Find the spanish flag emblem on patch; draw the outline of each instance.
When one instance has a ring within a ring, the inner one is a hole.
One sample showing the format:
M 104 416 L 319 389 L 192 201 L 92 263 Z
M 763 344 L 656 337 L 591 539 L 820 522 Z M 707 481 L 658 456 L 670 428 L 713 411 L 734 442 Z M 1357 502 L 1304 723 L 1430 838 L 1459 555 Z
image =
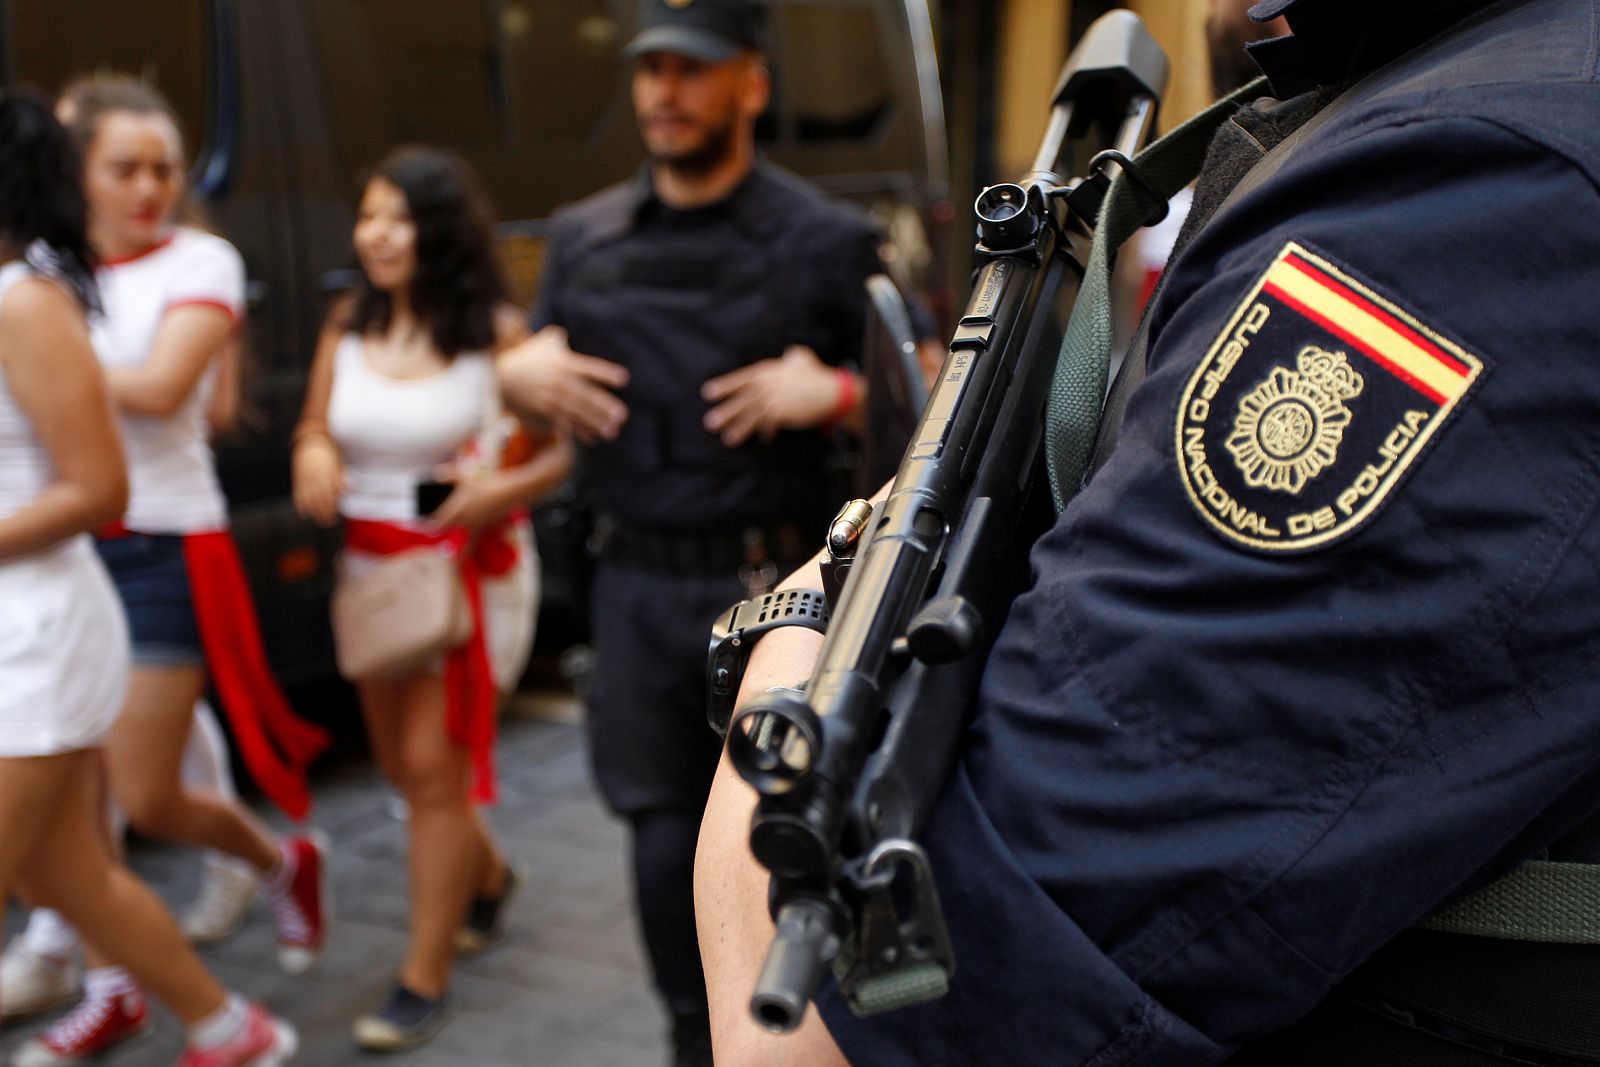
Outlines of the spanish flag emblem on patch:
M 1190 379 L 1181 398 L 1176 427 L 1177 458 L 1186 493 L 1198 513 L 1216 533 L 1257 551 L 1290 552 L 1326 546 L 1351 535 L 1371 519 L 1484 371 L 1483 363 L 1322 258 L 1292 242 L 1280 253 L 1244 299 Z

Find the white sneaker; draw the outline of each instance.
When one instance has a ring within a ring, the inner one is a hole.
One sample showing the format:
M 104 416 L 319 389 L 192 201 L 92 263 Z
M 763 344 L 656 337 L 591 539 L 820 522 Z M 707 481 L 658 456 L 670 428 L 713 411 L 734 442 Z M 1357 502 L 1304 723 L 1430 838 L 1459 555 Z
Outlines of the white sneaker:
M 240 928 L 261 887 L 259 878 L 247 866 L 234 862 L 217 860 L 207 857 L 205 871 L 199 895 L 183 915 L 180 924 L 182 931 L 191 943 L 198 945 L 208 944 L 228 938 Z
M 38 954 L 20 940 L 13 943 L 0 958 L 0 1019 L 7 1022 L 29 1016 L 45 1013 L 74 1002 L 81 994 L 81 976 L 76 963 Z

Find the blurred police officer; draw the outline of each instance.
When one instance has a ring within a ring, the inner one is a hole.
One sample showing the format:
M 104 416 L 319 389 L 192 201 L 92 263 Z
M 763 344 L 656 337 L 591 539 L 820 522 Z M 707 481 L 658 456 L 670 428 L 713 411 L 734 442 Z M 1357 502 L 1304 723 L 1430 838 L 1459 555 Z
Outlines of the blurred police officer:
M 757 158 L 753 129 L 769 100 L 770 82 L 762 51 L 764 9 L 748 0 L 648 0 L 626 56 L 633 62 L 632 97 L 649 162 L 636 177 L 556 213 L 532 340 L 503 359 L 502 385 L 512 405 L 569 429 L 585 444 L 588 482 L 601 517 L 604 547 L 592 593 L 596 668 L 588 714 L 594 769 L 608 804 L 632 823 L 640 918 L 658 989 L 676 1019 L 681 1063 L 709 1062 L 705 999 L 691 900 L 694 840 L 719 748 L 705 721 L 705 641 L 714 616 L 811 552 L 838 502 L 829 491 L 827 428 L 858 422 L 865 390 L 849 363 L 856 358 L 865 327 L 865 279 L 879 268 L 874 231 L 864 215 L 829 200 L 793 176 Z
M 1293 35 L 1253 46 L 1275 97 L 1236 112 L 1213 139 L 1189 223 L 1128 361 L 1146 369 L 1109 458 L 1031 553 L 1035 585 L 1015 603 L 994 648 L 962 756 L 925 832 L 959 966 L 944 999 L 862 1020 L 825 988 L 809 1028 L 783 1039 L 763 1035 L 748 1018 L 747 1000 L 771 931 L 764 873 L 748 855 L 749 789 L 720 774 L 701 839 L 701 902 L 720 1066 L 853 1063 L 875 1067 L 984 1064 L 1194 1067 L 1228 1061 L 1265 1067 L 1470 1067 L 1600 1063 L 1594 868 L 1562 866 L 1580 906 L 1543 886 L 1524 895 L 1508 921 L 1452 912 L 1448 932 L 1407 928 L 1533 856 L 1595 861 L 1600 783 L 1600 173 L 1597 0 L 1266 0 L 1254 17 L 1287 16 Z M 762 638 L 745 691 L 805 676 L 817 638 L 790 630 Z

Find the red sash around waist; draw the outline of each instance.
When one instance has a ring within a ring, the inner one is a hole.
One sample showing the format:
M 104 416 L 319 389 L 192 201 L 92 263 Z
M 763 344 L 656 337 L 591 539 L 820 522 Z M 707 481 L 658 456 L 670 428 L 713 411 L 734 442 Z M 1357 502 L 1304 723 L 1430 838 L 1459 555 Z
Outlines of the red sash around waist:
M 297 716 L 288 704 L 267 663 L 254 603 L 232 533 L 226 530 L 185 536 L 184 547 L 197 620 L 211 678 L 221 699 L 245 763 L 263 792 L 295 821 L 303 821 L 311 809 L 306 780 L 307 768 L 332 740 L 328 731 Z
M 474 624 L 472 633 L 466 643 L 445 656 L 446 728 L 450 741 L 469 750 L 473 768 L 472 801 L 482 804 L 494 804 L 497 794 L 493 753 L 496 730 L 496 692 L 488 651 L 484 618 L 482 579 L 507 575 L 517 564 L 517 550 L 510 520 L 485 531 L 470 548 L 467 531 L 457 527 L 436 532 L 385 522 L 347 518 L 345 525 L 346 546 L 352 550 L 382 557 L 425 546 L 446 546 L 457 559 Z
M 297 823 L 309 814 L 311 801 L 306 782 L 307 768 L 331 741 L 328 731 L 294 714 L 268 666 L 251 592 L 231 532 L 224 530 L 183 535 L 184 552 L 195 614 L 208 671 L 219 696 L 244 763 L 266 796 Z M 128 536 L 130 532 L 119 522 L 96 531 L 104 539 Z

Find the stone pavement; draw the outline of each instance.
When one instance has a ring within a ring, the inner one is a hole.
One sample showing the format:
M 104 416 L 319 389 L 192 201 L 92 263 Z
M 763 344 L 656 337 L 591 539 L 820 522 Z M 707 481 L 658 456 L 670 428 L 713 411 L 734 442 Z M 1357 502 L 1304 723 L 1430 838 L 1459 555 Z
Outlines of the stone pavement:
M 259 901 L 244 931 L 227 943 L 201 951 L 223 982 L 264 1002 L 297 1025 L 302 1039 L 297 1065 L 393 1064 L 397 1067 L 658 1067 L 667 1062 L 664 1018 L 648 988 L 631 914 L 631 886 L 624 828 L 605 813 L 589 785 L 586 753 L 571 700 L 524 695 L 504 720 L 500 757 L 502 800 L 491 817 L 509 853 L 529 868 L 532 877 L 514 905 L 505 941 L 481 957 L 461 962 L 453 988 L 460 1011 L 445 1031 L 425 1048 L 389 1058 L 364 1055 L 348 1037 L 352 1018 L 382 1002 L 403 949 L 406 900 L 404 827 L 388 810 L 391 795 L 368 763 L 351 761 L 317 778 L 315 824 L 333 838 L 336 921 L 330 948 L 317 970 L 299 979 L 278 972 L 270 911 Z M 139 844 L 131 855 L 134 866 L 170 902 L 188 902 L 199 876 L 198 853 Z M 155 1034 L 99 1061 L 96 1067 L 169 1067 L 182 1051 L 182 1030 L 171 1016 L 160 1011 Z M 0 1050 L 7 1052 L 40 1027 L 38 1023 L 0 1031 Z M 6 927 L 16 930 L 15 909 Z

